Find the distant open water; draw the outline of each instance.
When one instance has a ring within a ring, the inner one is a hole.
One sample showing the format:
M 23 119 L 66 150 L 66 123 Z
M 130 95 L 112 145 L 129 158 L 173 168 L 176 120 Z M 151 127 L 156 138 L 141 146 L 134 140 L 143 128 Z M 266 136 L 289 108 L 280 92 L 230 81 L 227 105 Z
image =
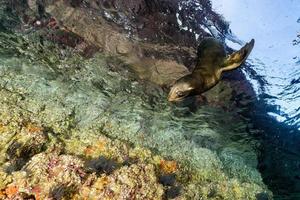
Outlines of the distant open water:
M 249 79 L 256 90 L 258 98 L 267 102 L 267 104 L 273 105 L 268 113 L 279 121 L 295 127 L 300 130 L 300 11 L 300 2 L 295 0 L 277 1 L 279 0 L 263 0 L 259 1 L 253 0 L 247 0 L 243 1 L 235 0 L 212 0 L 214 10 L 221 14 L 230 24 L 232 35 L 228 35 L 226 40 L 227 45 L 235 49 L 240 48 L 239 41 L 247 41 L 254 37 L 256 41 L 255 47 L 248 61 L 253 69 L 257 72 L 257 77 L 248 74 Z M 244 70 L 247 76 L 247 69 L 242 69 Z

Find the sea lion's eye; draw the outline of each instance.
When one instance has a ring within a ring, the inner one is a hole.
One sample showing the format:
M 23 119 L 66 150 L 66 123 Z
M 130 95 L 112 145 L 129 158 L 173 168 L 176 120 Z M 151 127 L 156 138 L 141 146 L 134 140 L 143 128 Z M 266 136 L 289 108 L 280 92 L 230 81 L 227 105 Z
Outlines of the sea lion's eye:
M 176 92 L 176 93 L 178 97 L 182 97 L 186 95 L 182 92 L 180 91 L 178 91 Z

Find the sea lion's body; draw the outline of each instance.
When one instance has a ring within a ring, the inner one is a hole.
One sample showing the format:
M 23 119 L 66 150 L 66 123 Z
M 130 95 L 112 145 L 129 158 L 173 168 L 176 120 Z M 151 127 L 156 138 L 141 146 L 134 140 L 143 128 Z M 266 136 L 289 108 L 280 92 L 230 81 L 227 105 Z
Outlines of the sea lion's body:
M 229 56 L 226 56 L 226 52 L 223 45 L 217 40 L 213 38 L 205 38 L 200 44 L 198 48 L 197 57 L 197 61 L 196 66 L 192 72 L 192 73 L 185 76 L 176 81 L 172 87 L 169 94 L 169 101 L 179 101 L 189 96 L 199 95 L 215 86 L 219 82 L 221 78 L 222 72 L 234 69 L 238 67 L 246 60 L 252 49 L 254 45 L 254 40 L 251 40 L 251 42 L 246 44 L 242 49 L 234 53 Z

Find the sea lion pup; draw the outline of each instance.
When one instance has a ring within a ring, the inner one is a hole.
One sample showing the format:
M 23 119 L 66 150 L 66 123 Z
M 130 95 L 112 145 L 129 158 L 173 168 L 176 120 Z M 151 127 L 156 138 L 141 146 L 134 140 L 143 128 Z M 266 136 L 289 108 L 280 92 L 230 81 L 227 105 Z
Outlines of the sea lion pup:
M 185 76 L 177 80 L 169 92 L 168 101 L 172 102 L 176 102 L 180 101 L 189 96 L 199 95 L 215 86 L 219 82 L 221 78 L 222 72 L 232 70 L 237 68 L 246 60 L 254 46 L 254 39 L 253 39 L 238 51 L 228 56 L 227 56 L 223 45 L 217 40 L 213 38 L 204 38 L 198 47 L 197 58 L 197 63 L 195 68 L 192 73 Z

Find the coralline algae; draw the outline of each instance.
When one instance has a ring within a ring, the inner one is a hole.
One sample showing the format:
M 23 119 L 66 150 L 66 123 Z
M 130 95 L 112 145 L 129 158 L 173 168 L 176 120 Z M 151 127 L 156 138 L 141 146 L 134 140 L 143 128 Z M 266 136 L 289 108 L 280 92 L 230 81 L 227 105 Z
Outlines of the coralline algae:
M 4 57 L 0 63 L 0 95 L 1 177 L 1 199 L 28 198 L 84 199 L 161 199 L 165 198 L 188 199 L 256 199 L 257 195 L 268 191 L 255 167 L 257 158 L 254 149 L 256 142 L 246 144 L 241 141 L 246 138 L 245 125 L 233 114 L 224 112 L 217 108 L 203 107 L 194 113 L 190 113 L 186 109 L 169 105 L 165 100 L 166 94 L 158 87 L 146 82 L 141 82 L 117 59 L 99 55 L 86 61 L 69 49 L 61 50 L 55 45 L 48 43 L 38 51 L 33 43 L 34 39 L 17 36 L 21 42 L 26 42 L 27 48 L 21 49 L 15 44 L 14 54 L 19 56 Z M 57 55 L 65 51 L 63 60 Z M 45 53 L 40 55 L 41 50 Z
M 86 59 L 79 55 L 86 46 L 84 42 L 72 49 L 67 47 L 63 48 L 49 41 L 60 43 L 61 40 L 48 39 L 42 41 L 40 35 L 44 30 L 36 31 L 29 27 L 27 35 L 16 34 L 7 30 L 0 32 L 0 182 L 0 199 L 147 199 L 256 199 L 262 196 L 271 197 L 256 168 L 257 162 L 255 149 L 259 142 L 248 137 L 247 125 L 235 112 L 226 112 L 219 107 L 204 106 L 193 112 L 185 107 L 167 104 L 165 91 L 151 82 L 141 80 L 131 71 L 132 67 L 117 56 L 98 53 L 92 58 Z M 225 81 L 209 92 L 213 99 L 223 99 L 221 107 L 231 103 L 230 98 L 231 91 Z M 15 20 L 12 16 L 0 15 L 1 23 L 6 25 Z M 128 50 L 127 45 L 117 49 L 119 54 L 126 54 Z M 36 2 L 31 0 L 29 6 L 35 9 Z

